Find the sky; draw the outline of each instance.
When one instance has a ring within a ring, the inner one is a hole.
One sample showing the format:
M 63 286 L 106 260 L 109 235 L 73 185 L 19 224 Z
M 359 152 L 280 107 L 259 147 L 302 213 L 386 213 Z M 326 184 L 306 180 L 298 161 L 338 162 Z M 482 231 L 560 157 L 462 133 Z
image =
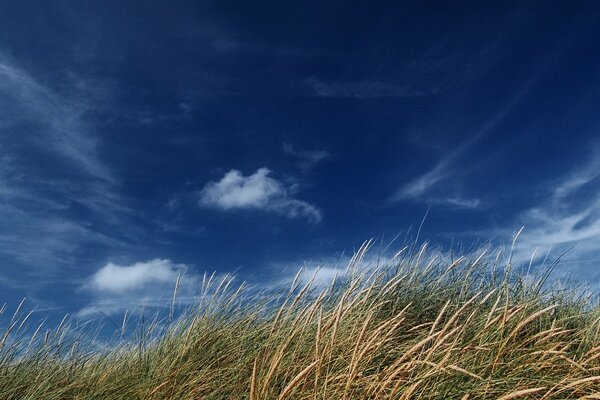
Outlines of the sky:
M 23 298 L 41 315 L 69 315 L 86 318 L 166 305 L 179 275 L 182 299 L 194 297 L 205 273 L 232 274 L 265 287 L 275 287 L 303 265 L 331 273 L 367 239 L 386 245 L 396 236 L 398 247 L 407 240 L 427 241 L 441 249 L 473 249 L 485 243 L 508 244 L 519 229 L 525 227 L 516 245 L 515 262 L 556 258 L 567 249 L 555 275 L 576 278 L 597 291 L 600 287 L 600 20 L 600 2 L 514 1 L 495 2 L 299 1 L 32 1 L 0 0 L 0 302 L 14 309 Z

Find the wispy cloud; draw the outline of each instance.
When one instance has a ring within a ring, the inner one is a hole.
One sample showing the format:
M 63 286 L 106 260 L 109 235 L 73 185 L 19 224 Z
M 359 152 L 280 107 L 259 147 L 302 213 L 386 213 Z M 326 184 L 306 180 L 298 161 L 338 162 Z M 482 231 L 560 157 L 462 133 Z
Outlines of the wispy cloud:
M 474 132 L 465 140 L 449 151 L 444 154 L 430 170 L 401 185 L 390 198 L 389 202 L 396 202 L 410 200 L 419 200 L 428 194 L 431 190 L 452 177 L 461 175 L 460 162 L 464 155 L 472 151 L 475 146 L 484 138 L 496 131 L 501 123 L 517 108 L 533 89 L 544 78 L 544 72 L 560 58 L 566 49 L 566 44 L 573 38 L 569 38 L 558 44 L 556 50 L 550 54 L 546 59 L 541 61 L 529 77 L 498 109 L 489 119 L 482 124 L 481 128 Z M 496 48 L 496 44 L 490 48 Z
M 171 306 L 173 296 L 177 284 L 177 297 L 179 304 L 192 302 L 195 294 L 200 288 L 201 280 L 199 276 L 189 272 L 189 267 L 184 264 L 177 264 L 168 259 L 154 259 L 143 262 L 137 262 L 130 265 L 120 265 L 112 263 L 108 263 L 89 277 L 81 287 L 81 291 L 91 296 L 91 301 L 77 313 L 79 317 L 86 317 L 101 312 L 108 315 L 128 310 L 132 311 L 147 308 L 163 308 Z
M 537 190 L 545 194 L 541 201 L 517 215 L 505 225 L 494 229 L 472 232 L 473 235 L 489 238 L 494 237 L 509 244 L 519 228 L 523 229 L 511 251 L 512 264 L 527 267 L 531 262 L 535 269 L 545 262 L 546 267 L 561 257 L 558 267 L 554 272 L 553 277 L 558 279 L 573 278 L 580 283 L 584 283 L 597 293 L 600 288 L 600 271 L 597 267 L 600 257 L 600 174 L 592 173 L 592 169 L 600 162 L 600 153 L 596 151 L 591 159 L 568 174 L 550 182 L 546 182 Z
M 561 199 L 567 197 L 600 177 L 600 147 L 593 147 L 593 156 L 590 162 L 583 167 L 573 172 L 559 183 L 554 191 L 554 199 Z
M 73 265 L 77 263 L 80 246 L 87 244 L 92 244 L 106 246 L 120 246 L 120 242 L 90 228 L 76 221 L 70 219 L 42 214 L 38 215 L 8 206 L 1 206 L 0 211 L 0 217 L 6 226 L 0 230 L 0 249 L 1 253 L 24 265 L 38 270 L 35 275 L 47 277 L 56 273 L 56 265 Z
M 402 185 L 394 194 L 390 200 L 394 202 L 406 200 L 417 199 L 425 195 L 435 186 L 458 172 L 456 165 L 457 161 L 477 143 L 497 128 L 498 124 L 504 120 L 530 90 L 534 81 L 531 81 L 515 94 L 507 104 L 497 113 L 492 118 L 486 122 L 484 126 L 462 143 L 446 154 L 439 160 L 434 167 L 425 173 Z
M 520 222 L 525 226 L 520 245 L 524 248 L 538 249 L 538 253 L 542 254 L 553 250 L 557 252 L 573 247 L 567 255 L 567 259 L 578 261 L 600 258 L 600 173 L 597 168 L 600 164 L 600 152 L 596 151 L 589 162 L 558 181 L 555 187 L 544 201 L 523 213 L 520 218 Z
M 304 150 L 295 148 L 294 146 L 288 143 L 283 143 L 282 148 L 283 152 L 296 158 L 300 159 L 299 166 L 302 170 L 306 172 L 319 163 L 330 156 L 329 152 L 322 150 Z
M 409 85 L 402 85 L 389 82 L 374 80 L 367 80 L 338 82 L 340 81 L 333 82 L 321 80 L 313 76 L 306 79 L 305 83 L 313 96 L 331 98 L 351 98 L 362 99 L 392 97 L 417 97 L 435 94 L 437 91 L 435 88 L 426 90 L 412 87 Z
M 209 181 L 199 193 L 199 206 L 216 209 L 223 211 L 236 210 L 260 210 L 270 212 L 290 218 L 303 218 L 315 223 L 321 221 L 322 217 L 319 209 L 310 203 L 297 199 L 293 196 L 297 190 L 295 186 L 285 184 L 270 176 L 272 172 L 267 168 L 260 168 L 253 174 L 245 177 L 239 170 L 229 170 L 219 182 Z
M 96 153 L 97 142 L 92 137 L 85 133 L 86 129 L 81 120 L 81 116 L 84 109 L 83 104 L 72 104 L 48 88 L 40 84 L 29 74 L 24 70 L 17 67 L 0 54 L 0 103 L 3 107 L 0 113 L 6 130 L 26 123 L 30 128 L 27 132 L 38 140 L 29 139 L 31 144 L 42 147 L 42 150 L 50 150 L 66 158 L 76 164 L 90 175 L 102 179 L 111 180 L 109 171 L 98 159 Z
M 482 208 L 484 205 L 483 200 L 475 198 L 471 199 L 456 197 L 447 197 L 445 198 L 434 198 L 428 199 L 428 203 L 433 204 L 437 204 L 442 205 L 459 208 L 471 209 L 475 209 Z
M 130 212 L 118 193 L 118 184 L 112 172 L 100 155 L 100 144 L 87 122 L 87 116 L 98 107 L 99 98 L 91 94 L 104 91 L 92 89 L 89 82 L 70 75 L 54 89 L 42 83 L 13 60 L 0 53 L 0 193 L 0 217 L 3 222 L 0 232 L 0 257 L 36 271 L 37 276 L 55 273 L 57 267 L 72 266 L 85 244 L 91 243 L 103 246 L 115 246 L 121 242 L 111 238 L 116 229 L 99 229 L 100 225 L 122 222 L 120 217 Z

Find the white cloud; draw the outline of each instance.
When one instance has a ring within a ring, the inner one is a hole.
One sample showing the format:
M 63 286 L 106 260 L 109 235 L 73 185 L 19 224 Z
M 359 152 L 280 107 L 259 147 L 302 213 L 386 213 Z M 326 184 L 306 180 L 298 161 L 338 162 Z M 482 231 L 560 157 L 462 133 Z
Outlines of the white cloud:
M 199 194 L 199 203 L 202 207 L 218 209 L 222 211 L 252 209 L 266 211 L 292 218 L 305 218 L 312 222 L 318 222 L 322 219 L 320 210 L 314 206 L 304 201 L 296 199 L 292 196 L 296 190 L 293 186 L 287 186 L 270 176 L 271 172 L 268 168 L 260 168 L 253 175 L 245 176 L 238 170 L 231 170 L 225 174 L 221 180 L 217 182 L 212 181 L 206 184 Z
M 151 284 L 155 284 L 174 283 L 179 275 L 185 271 L 185 265 L 175 265 L 169 260 L 155 259 L 147 262 L 138 262 L 132 265 L 125 266 L 109 263 L 94 274 L 89 284 L 90 288 L 97 291 L 120 292 L 135 290 Z
M 132 311 L 147 308 L 169 308 L 172 304 L 172 298 L 178 278 L 180 279 L 178 290 L 177 301 L 178 305 L 191 303 L 196 293 L 201 288 L 199 276 L 189 272 L 189 268 L 184 264 L 176 264 L 168 259 L 155 259 L 143 262 L 137 262 L 130 265 L 120 265 L 112 263 L 108 263 L 87 279 L 80 289 L 91 296 L 91 302 L 78 312 L 78 316 L 85 317 L 100 312 L 107 314 L 114 314 L 128 310 Z

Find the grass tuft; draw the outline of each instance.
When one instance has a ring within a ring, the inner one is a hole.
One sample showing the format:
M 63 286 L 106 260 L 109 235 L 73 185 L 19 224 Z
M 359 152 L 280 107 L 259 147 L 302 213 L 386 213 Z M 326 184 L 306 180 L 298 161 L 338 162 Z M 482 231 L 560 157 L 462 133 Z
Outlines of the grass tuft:
M 483 253 L 462 256 L 452 261 L 429 256 L 425 246 L 412 252 L 404 249 L 385 265 L 370 266 L 364 262 L 369 246 L 367 242 L 353 258 L 347 272 L 327 288 L 317 284 L 315 277 L 304 282 L 299 273 L 289 290 L 282 294 L 257 293 L 241 285 L 236 287 L 231 276 L 217 283 L 212 277 L 203 283 L 199 302 L 157 336 L 159 321 L 138 329 L 137 340 L 125 340 L 119 345 L 103 351 L 92 351 L 83 344 L 90 338 L 84 333 L 73 334 L 64 320 L 56 330 L 44 330 L 41 324 L 26 335 L 29 315 L 21 316 L 22 303 L 0 335 L 0 400 L 148 399 L 413 399 L 531 399 L 600 398 L 600 307 L 587 298 L 548 286 L 546 273 L 530 284 L 510 267 L 500 268 L 498 260 Z M 126 329 L 127 314 L 118 330 L 121 337 Z M 173 320 L 173 305 L 168 320 Z

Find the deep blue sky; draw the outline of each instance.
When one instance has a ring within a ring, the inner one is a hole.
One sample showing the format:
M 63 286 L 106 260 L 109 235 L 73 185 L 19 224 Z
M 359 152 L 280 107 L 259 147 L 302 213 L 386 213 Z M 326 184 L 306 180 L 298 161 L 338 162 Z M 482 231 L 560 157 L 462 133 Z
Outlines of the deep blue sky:
M 600 278 L 600 2 L 551 2 L 241 1 L 2 1 L 0 7 L 0 299 L 13 307 L 24 296 L 41 311 L 90 315 L 96 310 L 111 313 L 159 302 L 157 292 L 170 291 L 178 274 L 184 270 L 190 296 L 203 271 L 232 272 L 267 285 L 282 280 L 305 261 L 330 266 L 370 237 L 386 242 L 398 234 L 415 238 L 415 230 L 430 207 L 420 237 L 447 249 L 452 243 L 505 242 L 524 224 L 519 257 L 554 255 L 573 245 L 558 275 L 570 273 L 598 288 Z

